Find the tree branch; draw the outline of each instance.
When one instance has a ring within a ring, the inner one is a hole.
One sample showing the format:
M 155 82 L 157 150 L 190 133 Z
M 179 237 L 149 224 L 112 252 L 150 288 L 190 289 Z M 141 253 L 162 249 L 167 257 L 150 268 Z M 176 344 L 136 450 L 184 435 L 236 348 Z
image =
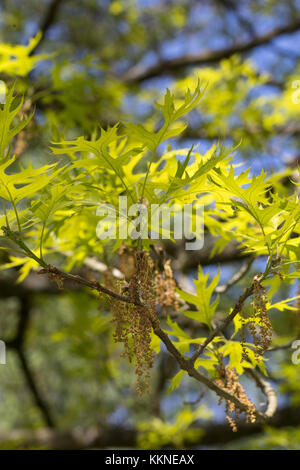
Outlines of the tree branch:
M 110 289 L 95 281 L 91 281 L 80 276 L 64 272 L 53 266 L 49 265 L 39 271 L 38 274 L 49 274 L 58 280 L 62 280 L 63 279 L 72 281 L 78 284 L 83 285 L 99 292 L 110 296 L 120 301 L 125 302 L 131 302 L 130 297 L 118 293 Z
M 180 366 L 182 370 L 184 370 L 191 376 L 215 392 L 219 396 L 234 403 L 236 407 L 243 411 L 247 411 L 247 406 L 232 394 L 220 387 L 214 382 L 203 374 L 198 371 L 194 368 L 193 362 L 189 359 L 184 358 L 172 342 L 167 334 L 160 328 L 158 317 L 155 322 L 152 319 L 152 327 L 154 332 L 163 342 L 168 350 L 174 357 Z M 76 275 L 65 273 L 54 267 L 49 265 L 41 270 L 39 274 L 45 274 L 47 273 L 56 276 L 61 279 L 68 279 L 110 296 L 122 302 L 135 303 L 135 305 L 141 305 L 139 301 L 132 302 L 132 299 L 128 296 L 121 295 L 107 288 L 96 282 L 93 282 Z M 229 323 L 240 310 L 243 302 L 248 296 L 252 294 L 253 286 L 251 286 L 240 298 L 235 308 L 232 313 L 224 323 Z M 256 413 L 257 418 L 262 419 L 266 418 L 263 413 L 262 413 L 257 410 Z M 214 336 L 218 335 L 216 332 Z
M 246 369 L 246 374 L 249 376 L 254 380 L 256 384 L 262 391 L 267 398 L 268 403 L 267 408 L 264 414 L 268 417 L 272 417 L 275 413 L 277 408 L 277 398 L 275 390 L 272 387 L 269 382 L 268 382 L 254 369 Z
M 230 288 L 241 280 L 247 273 L 252 265 L 255 258 L 253 257 L 249 257 L 249 260 L 244 264 L 242 266 L 239 271 L 235 273 L 232 277 L 227 283 L 223 285 L 217 286 L 214 292 L 218 294 L 225 293 Z
M 31 393 L 37 406 L 41 412 L 46 423 L 49 428 L 56 428 L 55 423 L 53 418 L 48 407 L 41 394 L 37 386 L 33 375 L 30 368 L 26 354 L 23 347 L 20 347 L 15 350 L 18 356 L 21 364 L 21 368 L 23 372 L 26 382 Z
M 237 397 L 226 390 L 220 387 L 213 381 L 206 376 L 195 369 L 194 364 L 195 360 L 198 356 L 220 331 L 224 328 L 232 321 L 236 314 L 240 312 L 244 302 L 253 292 L 254 284 L 252 284 L 239 299 L 232 312 L 226 319 L 221 327 L 215 329 L 207 339 L 196 352 L 192 358 L 186 359 L 180 352 L 172 342 L 169 337 L 160 327 L 160 323 L 158 317 L 153 318 L 152 316 L 149 318 L 154 332 L 161 340 L 165 345 L 167 349 L 174 357 L 182 369 L 186 371 L 188 375 L 194 378 L 215 392 L 219 396 L 230 402 L 234 403 L 236 407 L 242 411 L 247 411 L 248 409 L 246 405 L 240 401 Z M 7 227 L 3 226 L 2 229 L 7 237 L 18 245 L 30 257 L 40 264 L 44 268 L 39 271 L 40 274 L 48 274 L 58 282 L 64 279 L 72 280 L 77 283 L 88 287 L 92 289 L 105 294 L 120 301 L 130 303 L 139 306 L 143 305 L 137 295 L 137 300 L 133 300 L 131 296 L 124 296 L 103 286 L 97 282 L 90 281 L 77 275 L 66 273 L 51 265 L 47 265 L 43 259 L 38 258 L 20 238 L 19 234 L 12 231 Z M 256 410 L 255 414 L 257 418 L 264 420 L 267 417 L 262 413 Z
M 152 327 L 154 332 L 161 340 L 165 345 L 167 349 L 175 358 L 179 365 L 181 369 L 186 371 L 188 375 L 194 378 L 201 383 L 213 391 L 220 397 L 235 404 L 236 407 L 242 411 L 247 411 L 247 406 L 243 403 L 235 396 L 226 390 L 220 387 L 214 382 L 206 376 L 194 368 L 193 362 L 189 359 L 184 358 L 182 355 L 172 342 L 167 334 L 160 328 L 156 322 L 152 322 Z M 257 410 L 256 409 L 255 415 L 258 420 L 264 421 L 269 417 Z
M 133 428 L 112 425 L 104 427 L 92 427 L 86 430 L 74 429 L 63 431 L 50 429 L 46 428 L 32 431 L 27 429 L 4 432 L 0 432 L 0 437 L 1 447 L 4 448 L 5 442 L 9 442 L 9 448 L 38 448 L 40 447 L 55 450 L 75 450 L 91 448 L 135 448 L 137 444 L 138 431 Z M 196 442 L 192 433 L 190 438 L 188 435 L 184 440 L 184 448 L 217 445 L 221 445 L 256 435 L 262 432 L 264 428 L 264 423 L 257 422 L 252 424 L 246 424 L 242 422 L 238 424 L 238 432 L 233 433 L 226 423 L 215 422 L 205 425 L 193 425 L 192 428 L 196 430 L 200 429 L 205 432 Z M 300 416 L 300 407 L 292 406 L 288 406 L 279 410 L 269 421 L 269 425 L 277 429 L 288 427 L 295 427 L 299 426 Z M 171 436 L 167 445 L 172 448 L 176 447 Z
M 230 324 L 238 313 L 240 313 L 244 303 L 246 299 L 252 295 L 254 290 L 254 285 L 252 282 L 252 285 L 246 289 L 244 293 L 240 296 L 231 314 L 227 316 L 225 320 L 216 328 L 215 328 L 203 343 L 199 345 L 192 357 L 190 362 L 194 363 L 197 358 L 202 354 L 205 349 L 211 342 L 217 336 Z
M 173 258 L 173 262 L 172 265 L 174 270 L 185 273 L 193 269 L 198 268 L 198 265 L 204 266 L 221 263 L 228 263 L 249 258 L 249 254 L 242 250 L 237 242 L 231 240 L 224 249 L 220 253 L 216 253 L 211 257 L 211 253 L 218 238 L 211 236 L 207 233 L 205 233 L 205 245 L 201 250 L 197 251 L 189 252 L 184 249 L 185 240 L 174 243 L 167 241 L 164 244 L 167 255 Z
M 42 33 L 42 37 L 38 44 L 31 50 L 30 55 L 33 55 L 41 44 L 45 37 L 47 32 L 53 24 L 57 16 L 59 9 L 63 2 L 63 0 L 52 0 L 49 5 L 46 11 L 46 13 L 39 27 L 39 29 Z
M 124 81 L 128 84 L 138 83 L 148 79 L 168 73 L 172 73 L 185 67 L 190 66 L 200 66 L 206 64 L 213 64 L 218 62 L 223 59 L 228 58 L 237 53 L 244 53 L 262 45 L 268 44 L 280 35 L 294 33 L 300 29 L 300 20 L 297 20 L 285 26 L 276 27 L 267 33 L 257 37 L 246 43 L 242 44 L 237 44 L 231 47 L 194 54 L 185 55 L 181 57 L 173 59 L 161 61 L 155 65 L 148 67 L 142 65 L 138 65 L 128 70 L 124 77 Z

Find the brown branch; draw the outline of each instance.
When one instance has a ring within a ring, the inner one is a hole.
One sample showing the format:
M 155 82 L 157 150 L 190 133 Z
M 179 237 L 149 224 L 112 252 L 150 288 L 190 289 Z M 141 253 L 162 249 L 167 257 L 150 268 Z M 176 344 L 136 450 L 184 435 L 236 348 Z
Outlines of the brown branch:
M 233 320 L 238 313 L 240 313 L 244 303 L 246 299 L 252 295 L 254 290 L 254 284 L 246 289 L 244 293 L 240 296 L 231 314 L 227 316 L 225 320 L 216 328 L 215 328 L 203 343 L 199 345 L 192 357 L 190 362 L 194 363 L 197 358 L 202 354 L 205 349 L 211 342 L 217 336 L 222 333 L 222 332 Z
M 162 340 L 168 350 L 174 357 L 180 366 L 182 370 L 184 370 L 191 376 L 215 392 L 219 396 L 234 403 L 236 407 L 243 411 L 247 411 L 247 406 L 232 394 L 217 385 L 217 384 L 194 368 L 194 362 L 190 359 L 186 359 L 179 351 L 172 342 L 167 334 L 160 328 L 158 317 L 154 320 L 151 320 L 154 333 Z M 41 274 L 49 274 L 60 279 L 67 279 L 88 287 L 110 296 L 122 302 L 134 303 L 137 305 L 141 305 L 139 301 L 132 302 L 132 299 L 128 296 L 121 295 L 103 286 L 97 282 L 93 282 L 76 275 L 69 274 L 62 271 L 53 266 L 49 265 L 38 272 Z M 251 286 L 241 297 L 233 312 L 238 309 L 239 301 L 242 306 L 243 299 L 247 298 L 252 292 L 253 286 Z M 265 415 L 257 410 L 256 413 L 257 418 L 261 419 L 265 419 Z M 232 313 L 229 317 L 228 324 L 231 320 Z M 237 311 L 233 317 L 239 312 Z
M 39 271 L 40 274 L 48 274 L 59 283 L 64 279 L 72 280 L 75 282 L 107 295 L 120 301 L 126 302 L 140 306 L 142 304 L 137 293 L 135 301 L 131 296 L 124 296 L 103 286 L 97 282 L 90 281 L 77 275 L 66 273 L 51 265 L 47 265 L 45 261 L 37 257 L 24 242 L 20 239 L 19 234 L 12 232 L 9 228 L 4 226 L 2 229 L 7 237 L 18 245 L 28 256 L 32 258 L 44 268 Z M 163 342 L 168 350 L 174 357 L 182 369 L 186 371 L 189 375 L 205 385 L 227 401 L 231 401 L 238 408 L 242 411 L 247 411 L 248 407 L 235 396 L 226 390 L 220 387 L 214 382 L 194 368 L 195 358 L 187 359 L 179 352 L 166 333 L 160 327 L 159 318 L 150 316 L 151 324 L 154 332 Z M 253 291 L 253 283 L 240 298 L 233 311 L 224 322 L 224 327 L 228 324 L 241 309 L 245 299 L 251 295 Z M 218 328 L 208 338 L 204 344 L 203 348 L 219 333 Z M 265 415 L 256 409 L 256 418 L 265 419 Z
M 188 375 L 194 378 L 201 383 L 213 391 L 220 397 L 235 404 L 236 407 L 242 411 L 247 411 L 247 406 L 241 402 L 238 398 L 226 390 L 220 387 L 214 382 L 202 373 L 195 369 L 194 364 L 190 359 L 186 359 L 179 351 L 172 342 L 167 334 L 158 326 L 157 322 L 152 322 L 152 327 L 154 332 L 161 340 L 165 345 L 170 354 L 174 356 L 179 365 L 181 369 L 186 371 Z M 258 419 L 265 421 L 269 417 L 257 410 L 256 410 L 255 414 Z
M 99 292 L 110 296 L 120 301 L 125 302 L 131 302 L 130 297 L 118 293 L 110 289 L 95 281 L 91 281 L 80 276 L 64 272 L 53 266 L 49 265 L 41 270 L 37 274 L 47 274 L 52 275 L 55 279 L 55 277 L 59 280 L 63 280 L 61 279 L 72 281 L 76 283 L 90 288 Z
M 246 411 L 247 407 L 238 399 L 233 395 L 219 386 L 214 382 L 194 368 L 194 363 L 198 356 L 200 356 L 211 341 L 217 336 L 231 323 L 234 318 L 241 310 L 246 299 L 252 295 L 254 288 L 253 283 L 239 298 L 233 310 L 223 323 L 216 328 L 199 347 L 190 359 L 186 359 L 179 351 L 172 342 L 169 337 L 160 327 L 158 321 L 152 321 L 152 327 L 155 334 L 161 339 L 172 356 L 176 359 L 182 370 L 184 370 L 191 376 L 215 392 L 219 396 L 234 403 L 241 411 Z M 79 276 L 65 273 L 52 266 L 48 266 L 48 268 L 40 270 L 40 273 L 44 273 L 53 274 L 63 279 L 68 279 L 96 290 L 122 301 L 132 303 L 132 300 L 127 296 L 121 295 L 107 288 L 96 282 L 89 281 Z M 277 405 L 277 400 L 275 392 L 269 384 L 254 371 L 250 370 L 249 373 L 268 398 L 268 407 L 264 414 L 257 411 L 257 417 L 261 419 L 270 418 L 275 413 Z M 245 272 L 245 268 L 241 271 L 230 282 L 235 283 Z M 251 264 L 249 261 L 247 268 L 248 270 Z M 139 300 L 135 304 L 140 305 Z
M 138 83 L 148 79 L 168 73 L 172 73 L 185 67 L 190 66 L 198 66 L 206 64 L 213 64 L 218 62 L 223 59 L 228 58 L 237 53 L 244 53 L 262 45 L 268 44 L 280 35 L 294 33 L 300 29 L 300 20 L 297 20 L 292 23 L 284 26 L 274 28 L 267 33 L 257 37 L 246 43 L 241 44 L 237 44 L 231 47 L 221 49 L 214 51 L 208 51 L 197 54 L 193 54 L 185 55 L 181 57 L 173 59 L 161 61 L 153 66 L 147 67 L 140 65 L 138 65 L 128 70 L 124 77 L 124 81 L 128 84 Z

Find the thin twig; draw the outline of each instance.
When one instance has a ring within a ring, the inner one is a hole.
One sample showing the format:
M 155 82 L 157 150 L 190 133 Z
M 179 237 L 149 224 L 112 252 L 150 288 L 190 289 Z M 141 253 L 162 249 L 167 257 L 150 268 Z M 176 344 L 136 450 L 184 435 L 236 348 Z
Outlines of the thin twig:
M 89 280 L 82 277 L 78 275 L 74 275 L 60 270 L 52 265 L 48 265 L 37 273 L 39 274 L 51 274 L 55 276 L 60 279 L 64 279 L 72 281 L 78 284 L 83 285 L 92 289 L 110 296 L 120 301 L 132 303 L 132 300 L 127 296 L 118 293 L 104 286 L 98 282 Z
M 78 275 L 74 275 L 69 273 L 66 273 L 53 266 L 48 264 L 40 258 L 20 239 L 19 234 L 14 232 L 7 227 L 3 226 L 2 229 L 5 235 L 11 240 L 15 243 L 25 252 L 27 256 L 35 260 L 42 268 L 39 272 L 39 274 L 43 274 L 47 273 L 57 277 L 59 279 L 66 279 L 72 281 L 90 288 L 97 291 L 111 296 L 121 301 L 126 302 L 131 302 L 130 297 L 122 295 L 110 289 L 95 281 L 90 281 Z
M 192 401 L 183 401 L 184 405 L 194 405 L 199 404 L 205 395 L 205 391 L 201 392 L 196 400 Z
M 276 393 L 272 386 L 256 371 L 253 369 L 246 369 L 246 374 L 252 378 L 256 383 L 257 385 L 262 391 L 267 398 L 268 403 L 266 411 L 264 413 L 265 416 L 269 418 L 273 416 L 275 414 L 277 407 L 277 398 Z
M 225 293 L 230 288 L 238 282 L 246 275 L 254 261 L 255 257 L 250 257 L 248 261 L 244 264 L 242 266 L 239 271 L 234 274 L 233 276 L 226 284 L 222 285 L 216 287 L 214 292 L 218 294 Z
M 165 345 L 168 351 L 173 355 L 183 371 L 184 369 L 188 374 L 190 376 L 194 378 L 198 381 L 206 386 L 213 391 L 219 396 L 235 404 L 236 407 L 243 411 L 247 411 L 247 406 L 243 403 L 235 396 L 231 393 L 224 389 L 220 387 L 208 377 L 197 370 L 195 368 L 193 364 L 190 360 L 185 358 L 179 351 L 172 342 L 167 334 L 158 326 L 157 322 L 152 322 L 152 327 L 154 332 L 161 340 Z M 258 410 L 256 410 L 255 414 L 258 419 L 262 420 L 266 420 L 267 416 L 266 416 Z
M 229 316 L 216 328 L 215 328 L 203 343 L 199 345 L 190 360 L 193 364 L 197 358 L 202 354 L 205 349 L 211 342 L 217 336 L 231 323 L 237 314 L 241 312 L 244 303 L 246 299 L 252 295 L 254 290 L 254 284 L 247 288 L 245 292 L 241 295 L 236 304 L 233 310 Z

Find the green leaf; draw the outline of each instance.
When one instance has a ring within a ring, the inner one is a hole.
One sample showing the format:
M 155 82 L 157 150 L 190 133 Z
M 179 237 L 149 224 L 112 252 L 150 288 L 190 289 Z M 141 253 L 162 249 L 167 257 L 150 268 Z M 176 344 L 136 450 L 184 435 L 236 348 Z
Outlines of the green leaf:
M 47 186 L 57 175 L 61 170 L 60 168 L 53 171 L 56 166 L 56 164 L 46 165 L 37 169 L 33 169 L 32 163 L 25 169 L 17 173 L 7 174 L 5 170 L 14 162 L 14 159 L 10 159 L 9 161 L 0 165 L 0 196 L 6 200 L 15 203 L 19 202 L 25 198 L 31 198 L 37 195 L 39 191 Z M 54 172 L 49 174 L 50 169 Z
M 6 150 L 15 135 L 17 134 L 29 123 L 33 116 L 33 112 L 27 119 L 23 118 L 16 126 L 13 126 L 13 122 L 15 118 L 21 109 L 23 104 L 23 99 L 22 97 L 18 105 L 15 105 L 15 99 L 14 94 L 15 84 L 7 91 L 5 104 L 0 107 L 0 161 L 6 160 L 9 156 Z
M 183 376 L 184 376 L 185 371 L 181 370 L 171 379 L 171 384 L 167 392 L 167 394 L 169 394 L 175 390 L 179 385 Z
M 198 312 L 188 311 L 183 311 L 184 315 L 195 320 L 207 324 L 210 328 L 212 319 L 219 302 L 218 296 L 212 303 L 211 298 L 215 289 L 218 284 L 220 274 L 220 270 L 218 273 L 213 279 L 210 284 L 207 284 L 209 276 L 208 272 L 205 276 L 202 269 L 199 265 L 198 275 L 198 279 L 194 281 L 196 289 L 196 295 L 191 294 L 179 289 L 177 291 L 182 299 L 189 303 L 194 304 L 198 308 Z

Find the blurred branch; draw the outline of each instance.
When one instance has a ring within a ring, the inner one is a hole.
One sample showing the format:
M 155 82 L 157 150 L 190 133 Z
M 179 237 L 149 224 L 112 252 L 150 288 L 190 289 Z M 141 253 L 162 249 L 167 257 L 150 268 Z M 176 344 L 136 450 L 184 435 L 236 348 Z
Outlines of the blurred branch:
M 292 122 L 292 121 L 279 126 L 274 126 L 272 130 L 267 130 L 260 126 L 256 125 L 251 127 L 246 125 L 248 123 L 243 123 L 244 128 L 243 131 L 243 135 L 252 138 L 270 138 L 275 136 L 273 135 L 284 137 L 297 137 L 300 133 L 300 126 L 299 122 Z M 213 140 L 218 141 L 220 138 L 220 134 L 212 135 L 208 135 L 205 129 L 201 128 L 198 129 L 188 128 L 182 135 L 180 139 L 200 139 Z M 223 139 L 237 139 L 237 140 L 241 138 L 241 128 L 239 127 L 228 131 L 228 133 L 223 133 L 222 136 Z M 237 130 L 239 134 L 235 134 Z
M 258 387 L 259 387 L 267 398 L 268 404 L 267 403 L 267 408 L 265 412 L 265 415 L 271 417 L 275 414 L 277 407 L 277 398 L 275 390 L 273 388 L 256 370 L 252 369 L 246 369 L 245 371 L 247 375 L 253 379 Z
M 29 389 L 34 399 L 36 405 L 39 409 L 46 423 L 49 428 L 56 428 L 55 423 L 49 408 L 41 394 L 38 388 L 33 374 L 30 368 L 29 364 L 28 359 L 25 352 L 23 346 L 15 349 L 18 356 L 21 364 L 21 368 L 27 383 Z
M 269 43 L 282 34 L 288 34 L 296 32 L 300 29 L 300 20 L 296 20 L 288 25 L 277 27 L 265 34 L 256 37 L 246 43 L 233 45 L 234 46 L 217 50 L 212 50 L 196 54 L 189 54 L 176 58 L 162 61 L 152 66 L 137 65 L 128 70 L 124 77 L 124 81 L 128 84 L 138 83 L 148 79 L 169 73 L 173 73 L 182 68 L 189 66 L 197 66 L 216 63 L 223 59 L 228 58 L 235 54 L 247 52 L 255 48 Z
M 196 400 L 192 401 L 184 401 L 184 405 L 189 405 L 187 406 L 191 405 L 193 406 L 199 404 L 204 397 L 205 395 L 205 391 L 201 392 Z
M 172 356 L 168 354 L 162 353 L 160 361 L 158 365 L 158 372 L 156 382 L 152 399 L 153 401 L 153 406 L 152 411 L 154 416 L 161 417 L 161 402 L 163 397 L 163 393 L 166 387 L 167 382 L 171 377 L 173 373 L 176 366 L 176 362 Z
M 30 368 L 29 363 L 24 348 L 25 336 L 29 325 L 30 315 L 30 302 L 28 296 L 22 296 L 20 300 L 20 307 L 18 312 L 19 318 L 17 330 L 15 337 L 11 340 L 6 342 L 7 347 L 13 349 L 16 353 L 19 359 L 21 365 L 21 369 L 29 389 L 32 395 L 36 405 L 39 409 L 45 421 L 46 425 L 50 428 L 54 428 L 55 426 L 54 420 L 46 403 L 39 390 L 33 374 Z
M 64 0 L 52 0 L 49 5 L 47 9 L 44 17 L 41 22 L 39 26 L 39 29 L 42 33 L 42 37 L 38 44 L 36 45 L 34 49 L 31 50 L 30 55 L 33 55 L 40 46 L 44 39 L 48 31 L 55 21 L 56 18 L 59 10 Z
M 244 16 L 241 12 L 239 8 L 240 7 L 240 3 L 233 0 L 216 0 L 216 3 L 224 10 L 222 11 L 226 10 L 230 11 L 234 13 L 241 27 L 245 29 L 252 38 L 255 34 L 255 30 L 254 26 L 250 21 L 249 19 Z
M 7 441 L 9 444 L 9 448 L 42 448 L 54 450 L 75 450 L 91 448 L 135 448 L 137 444 L 138 430 L 131 428 L 127 428 L 120 425 L 113 425 L 105 427 L 95 427 L 85 430 L 76 429 L 64 431 L 54 430 L 48 428 L 40 429 L 35 431 L 29 430 L 17 430 L 6 432 L 0 432 L 0 440 L 2 449 Z M 220 445 L 240 440 L 238 439 L 259 435 L 264 429 L 264 424 L 258 422 L 250 425 L 242 422 L 238 423 L 238 432 L 233 433 L 226 423 L 221 423 L 217 422 L 206 425 L 193 425 L 192 429 L 200 429 L 205 433 L 196 441 L 192 432 L 185 438 L 183 444 L 184 448 L 194 448 L 198 446 L 203 446 Z M 298 427 L 300 420 L 300 406 L 288 406 L 279 410 L 269 421 L 269 425 L 275 428 L 294 427 Z M 172 448 L 176 448 L 176 444 L 170 435 L 170 441 L 167 445 Z
M 164 244 L 167 255 L 172 257 L 174 260 L 172 264 L 173 269 L 176 271 L 185 273 L 193 269 L 198 268 L 199 263 L 203 266 L 221 263 L 227 263 L 241 260 L 249 257 L 249 254 L 246 253 L 241 249 L 236 241 L 230 241 L 222 251 L 211 254 L 217 239 L 217 237 L 213 237 L 206 233 L 205 234 L 205 242 L 204 246 L 201 250 L 190 252 L 184 249 L 185 240 L 174 243 L 166 241 Z
M 214 292 L 218 294 L 227 292 L 230 288 L 241 280 L 247 273 L 250 269 L 251 265 L 252 265 L 255 258 L 253 257 L 249 257 L 249 260 L 244 264 L 242 266 L 239 271 L 237 271 L 227 283 L 228 284 L 217 286 Z

